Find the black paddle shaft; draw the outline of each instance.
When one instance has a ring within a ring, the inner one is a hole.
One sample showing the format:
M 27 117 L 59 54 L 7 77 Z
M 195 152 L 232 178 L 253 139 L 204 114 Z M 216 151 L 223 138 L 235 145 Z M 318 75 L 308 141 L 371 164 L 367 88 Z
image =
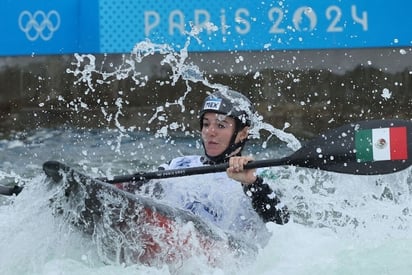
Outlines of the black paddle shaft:
M 330 130 L 305 144 L 298 150 L 291 155 L 280 159 L 257 160 L 249 163 L 244 167 L 247 169 L 289 165 L 341 173 L 360 175 L 376 175 L 393 173 L 407 168 L 411 165 L 412 147 L 412 122 L 403 120 L 372 120 L 370 121 L 362 121 L 348 124 L 338 128 Z M 406 158 L 401 160 L 360 161 L 357 157 L 356 152 L 355 136 L 358 131 L 392 127 L 402 127 L 406 128 Z M 153 172 L 142 172 L 131 175 L 118 176 L 111 179 L 101 179 L 110 183 L 117 183 L 131 181 L 144 181 L 152 179 L 157 179 L 186 176 L 219 172 L 224 172 L 228 168 L 228 164 L 215 165 L 196 167 L 168 170 L 161 170 Z M 49 172 L 54 171 L 55 177 L 59 167 L 58 162 L 50 161 L 43 165 L 44 170 Z

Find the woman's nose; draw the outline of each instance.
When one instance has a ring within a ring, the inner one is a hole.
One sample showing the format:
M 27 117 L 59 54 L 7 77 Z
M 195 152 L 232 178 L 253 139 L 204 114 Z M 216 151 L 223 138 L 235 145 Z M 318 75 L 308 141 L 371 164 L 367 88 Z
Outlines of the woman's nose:
M 207 133 L 210 134 L 214 135 L 216 133 L 215 129 L 216 131 L 216 127 L 212 125 L 210 125 L 207 130 Z

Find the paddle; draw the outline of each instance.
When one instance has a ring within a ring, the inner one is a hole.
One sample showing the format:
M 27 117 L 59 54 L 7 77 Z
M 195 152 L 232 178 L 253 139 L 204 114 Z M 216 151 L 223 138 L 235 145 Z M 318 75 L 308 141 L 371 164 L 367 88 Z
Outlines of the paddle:
M 247 169 L 290 165 L 294 166 L 317 169 L 333 172 L 360 175 L 376 175 L 393 173 L 407 168 L 412 164 L 408 156 L 412 156 L 412 122 L 403 120 L 373 120 L 369 121 L 364 121 L 348 124 L 338 128 L 330 130 L 305 144 L 298 150 L 289 156 L 278 159 L 258 160 L 249 163 L 244 167 Z M 153 172 L 141 172 L 130 175 L 117 176 L 111 179 L 104 178 L 100 180 L 110 183 L 118 183 L 130 181 L 146 181 L 152 179 L 161 179 L 165 178 L 186 176 L 227 171 L 228 164 L 220 164 L 216 165 L 186 168 L 171 170 L 161 170 Z M 399 130 L 401 137 L 391 136 L 392 142 L 400 148 L 394 156 L 399 159 L 391 160 L 365 160 L 368 155 L 364 153 L 370 153 L 372 149 L 366 149 L 365 145 L 360 145 L 362 141 L 382 152 L 390 149 L 389 138 L 379 138 L 379 144 L 374 144 L 372 138 L 368 136 L 365 130 L 377 129 L 388 128 Z M 46 174 L 56 180 L 61 179 L 59 169 L 68 170 L 68 167 L 56 161 L 48 161 L 43 164 L 43 168 Z M 402 148 L 398 146 L 403 146 L 405 151 L 401 152 Z M 358 150 L 355 149 L 358 144 Z
M 12 187 L 1 185 L 0 186 L 0 195 L 7 195 L 5 196 L 18 195 L 20 193 L 23 188 L 24 187 L 17 186 L 17 185 Z

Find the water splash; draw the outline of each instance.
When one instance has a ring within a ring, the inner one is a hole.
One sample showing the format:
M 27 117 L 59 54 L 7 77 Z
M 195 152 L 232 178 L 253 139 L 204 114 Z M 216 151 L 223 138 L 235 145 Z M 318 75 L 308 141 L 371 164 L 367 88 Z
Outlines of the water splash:
M 292 167 L 269 168 L 262 174 L 270 185 L 281 193 L 282 200 L 292 212 L 292 219 L 289 224 L 282 226 L 268 224 L 273 236 L 254 262 L 240 269 L 228 262 L 227 269 L 212 268 L 201 259 L 191 259 L 182 266 L 183 274 L 306 274 L 331 274 L 331 270 L 336 270 L 336 274 L 376 274 L 376 267 L 397 270 L 397 274 L 410 274 L 410 263 L 404 259 L 411 253 L 412 209 L 412 184 L 411 171 L 407 170 L 391 175 L 367 177 L 344 175 Z M 65 274 L 134 274 L 138 273 L 163 274 L 173 274 L 172 270 L 166 265 L 158 268 L 136 265 L 126 267 L 120 264 L 104 265 L 96 249 L 96 243 L 91 242 L 67 224 L 51 215 L 49 200 L 55 192 L 47 189 L 39 165 L 23 165 L 27 160 L 27 156 L 20 153 L 27 151 L 35 153 L 36 159 L 48 159 L 51 155 L 70 160 L 92 176 L 102 176 L 90 168 L 110 165 L 114 172 L 129 167 L 129 173 L 137 169 L 129 160 L 112 160 L 112 149 L 105 145 L 95 151 L 95 144 L 112 138 L 113 132 L 106 133 L 86 131 L 80 133 L 75 129 L 59 131 L 55 130 L 39 130 L 26 138 L 25 146 L 15 146 L 15 141 L 2 141 L 2 156 L 7 156 L 7 160 L 15 165 L 12 170 L 2 161 L 2 175 L 6 177 L 17 175 L 28 180 L 25 191 L 16 197 L 5 197 L 0 209 L 0 227 L 3 237 L 0 242 L 0 274 L 54 274 L 58 272 Z M 84 149 L 97 152 L 92 161 L 84 163 L 84 156 L 78 153 Z M 153 140 L 143 139 L 139 136 L 137 140 L 146 148 L 155 147 Z M 164 150 L 154 148 L 153 162 L 160 161 Z M 132 150 L 134 139 L 122 146 L 122 150 Z M 91 135 L 82 142 L 74 142 L 78 136 Z M 175 146 L 184 151 L 186 140 L 182 141 Z M 191 181 L 182 180 L 182 187 L 191 185 Z M 24 167 L 23 172 L 17 172 L 19 166 Z M 301 264 L 296 265 L 297 256 Z M 155 138 L 154 142 L 162 143 Z
M 411 189 L 412 179 L 410 175 L 410 169 L 393 174 L 376 176 L 361 176 L 331 173 L 316 170 L 293 167 L 270 168 L 270 171 L 277 176 L 271 181 L 274 188 L 278 188 L 282 194 L 284 202 L 292 209 L 294 222 L 315 228 L 328 228 L 340 235 L 352 238 L 375 240 L 382 238 L 392 238 L 407 237 L 412 228 L 411 199 L 412 194 Z
M 122 56 L 122 63 L 117 66 L 110 64 L 111 72 L 104 68 L 104 60 L 101 65 L 96 65 L 96 58 L 92 55 L 74 55 L 77 61 L 73 63 L 74 69 L 67 69 L 67 73 L 72 74 L 77 78 L 75 84 L 81 83 L 86 84 L 85 96 L 98 90 L 98 85 L 107 85 L 119 80 L 128 79 L 132 79 L 138 88 L 145 86 L 149 79 L 148 75 L 144 75 L 139 69 L 139 65 L 147 58 L 155 55 L 162 57 L 159 63 L 162 67 L 168 68 L 172 71 L 169 77 L 169 81 L 158 81 L 159 85 L 169 85 L 174 86 L 180 81 L 185 82 L 186 90 L 179 97 L 171 101 L 167 101 L 156 107 L 154 113 L 147 119 L 147 125 L 156 124 L 160 124 L 155 133 L 155 137 L 170 137 L 170 130 L 175 131 L 180 130 L 187 135 L 195 136 L 194 130 L 188 132 L 185 124 L 179 121 L 169 121 L 167 114 L 169 109 L 175 106 L 183 113 L 187 110 L 185 104 L 186 99 L 189 94 L 193 92 L 191 85 L 199 83 L 213 90 L 227 91 L 230 87 L 217 83 L 211 83 L 197 65 L 189 61 L 188 47 L 194 37 L 200 44 L 200 40 L 196 37 L 201 30 L 195 29 L 188 33 L 188 38 L 185 45 L 181 50 L 177 51 L 167 44 L 157 44 L 153 43 L 148 40 L 137 43 L 130 54 Z M 271 138 L 276 137 L 287 144 L 292 150 L 296 150 L 300 148 L 300 143 L 293 135 L 264 122 L 263 117 L 256 113 L 253 116 L 254 127 L 251 132 L 251 137 L 258 139 L 262 130 L 269 132 L 269 136 L 265 142 L 261 146 L 265 149 L 267 143 Z M 135 127 L 127 129 L 120 124 L 119 118 L 123 113 L 122 109 L 125 102 L 120 96 L 115 103 L 116 113 L 110 112 L 110 107 L 107 102 L 102 102 L 98 98 L 95 103 L 101 106 L 101 110 L 108 123 L 114 121 L 115 126 L 119 132 L 118 145 L 115 152 L 119 152 L 119 148 L 121 140 L 128 132 L 134 130 Z M 77 103 L 72 103 L 75 109 L 80 108 L 88 108 L 79 99 Z M 120 95 L 125 92 L 119 92 Z

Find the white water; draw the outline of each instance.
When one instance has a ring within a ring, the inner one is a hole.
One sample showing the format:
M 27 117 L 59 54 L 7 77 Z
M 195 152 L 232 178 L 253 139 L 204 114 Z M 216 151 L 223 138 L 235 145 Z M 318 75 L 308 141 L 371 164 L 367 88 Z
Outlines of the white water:
M 282 200 L 291 208 L 293 221 L 283 226 L 268 223 L 268 228 L 273 234 L 268 244 L 259 254 L 256 259 L 245 265 L 229 264 L 223 267 L 210 267 L 204 261 L 194 259 L 184 264 L 178 273 L 183 274 L 367 274 L 410 274 L 412 264 L 409 258 L 412 253 L 411 179 L 409 170 L 391 175 L 371 177 L 335 174 L 290 167 L 269 168 L 264 174 L 266 179 L 282 193 Z M 17 197 L 2 197 L 0 209 L 0 274 L 171 274 L 167 266 L 160 268 L 141 266 L 104 265 L 99 257 L 96 246 L 93 242 L 82 236 L 70 226 L 52 216 L 48 203 L 53 191 L 46 188 L 41 167 L 42 162 L 49 159 L 61 158 L 63 145 L 52 147 L 57 144 L 64 143 L 64 158 L 71 163 L 80 163 L 77 168 L 87 167 L 86 171 L 92 175 L 112 173 L 119 174 L 122 168 L 131 169 L 135 164 L 119 158 L 109 159 L 112 149 L 103 147 L 96 150 L 95 145 L 98 140 L 109 138 L 112 133 L 86 131 L 81 133 L 66 128 L 62 137 L 63 131 L 41 130 L 32 134 L 29 139 L 17 144 L 16 140 L 2 140 L 0 149 L 2 161 L 0 183 L 4 184 L 15 178 L 25 184 L 25 190 Z M 140 136 L 131 136 L 123 139 L 121 146 L 125 151 L 131 151 L 136 140 L 145 140 Z M 176 144 L 179 150 L 197 151 L 189 146 L 186 140 Z M 152 148 L 161 151 L 169 144 L 159 141 Z M 83 136 L 82 143 L 75 145 L 72 140 Z M 85 157 L 77 152 L 86 152 L 94 157 Z M 273 154 L 284 154 L 284 152 L 274 150 Z M 182 184 L 190 185 L 190 181 L 182 180 Z
M 95 244 L 68 225 L 52 216 L 48 203 L 53 191 L 47 189 L 41 167 L 44 161 L 52 159 L 61 160 L 93 176 L 107 176 L 133 173 L 140 170 L 151 171 L 160 163 L 180 154 L 199 153 L 199 143 L 193 132 L 173 140 L 159 138 L 170 136 L 169 130 L 179 129 L 186 134 L 185 126 L 177 121 L 163 121 L 162 113 L 174 104 L 185 110 L 184 98 L 191 90 L 189 85 L 184 94 L 173 102 L 162 103 L 150 117 L 148 122 L 164 123 L 157 130 L 155 139 L 148 134 L 136 133 L 134 128 L 125 128 L 117 120 L 122 114 L 124 101 L 120 92 L 116 104 L 116 112 L 110 113 L 108 106 L 96 99 L 95 105 L 100 106 L 108 121 L 114 123 L 115 131 L 66 129 L 39 129 L 33 132 L 16 135 L 0 141 L 0 184 L 7 184 L 13 181 L 26 185 L 24 191 L 18 197 L 2 197 L 0 209 L 0 274 L 169 274 L 173 272 L 166 266 L 159 268 L 141 266 L 105 265 L 100 258 Z M 269 168 L 265 173 L 265 177 L 275 189 L 280 190 L 282 200 L 292 212 L 292 220 L 285 226 L 267 224 L 273 235 L 268 244 L 256 258 L 247 263 L 229 263 L 222 267 L 211 267 L 200 259 L 193 259 L 183 264 L 178 274 L 286 274 L 290 275 L 327 274 L 394 274 L 399 275 L 411 273 L 412 263 L 409 259 L 412 254 L 411 178 L 409 170 L 393 175 L 371 177 L 343 175 L 289 167 Z M 164 54 L 162 65 L 173 67 L 172 84 L 180 77 L 190 82 L 200 82 L 212 88 L 221 88 L 223 86 L 209 83 L 195 65 L 186 62 L 187 54 L 184 49 L 178 54 L 166 46 L 139 43 L 129 58 L 111 72 L 99 72 L 93 55 L 76 56 L 78 63 L 66 71 L 76 76 L 79 82 L 88 83 L 87 95 L 98 89 L 91 80 L 92 73 L 102 75 L 101 84 L 132 76 L 137 85 L 144 85 L 147 80 L 138 70 L 139 61 L 155 52 Z M 269 137 L 276 137 L 283 142 L 280 148 L 269 139 L 251 148 L 258 158 L 276 158 L 298 148 L 301 144 L 291 135 L 263 122 L 261 117 L 256 117 L 258 131 L 254 132 L 257 138 L 261 130 L 269 132 Z M 89 107 L 80 100 L 69 105 L 75 110 Z M 186 179 L 181 183 L 191 185 Z

